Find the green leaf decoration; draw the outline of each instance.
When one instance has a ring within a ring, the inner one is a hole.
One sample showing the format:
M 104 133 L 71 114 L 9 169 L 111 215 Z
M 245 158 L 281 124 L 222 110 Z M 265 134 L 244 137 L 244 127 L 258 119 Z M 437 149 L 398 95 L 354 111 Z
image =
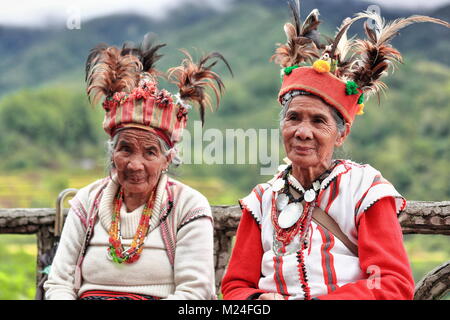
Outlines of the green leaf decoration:
M 358 100 L 358 104 L 360 104 L 364 103 L 364 93 L 362 93 L 359 98 Z
M 295 66 L 292 66 L 284 68 L 284 74 L 287 75 L 291 74 L 291 72 L 295 69 L 300 67 L 297 65 L 293 65 Z
M 348 95 L 359 94 L 358 90 L 358 85 L 353 81 L 347 81 L 346 86 L 346 94 Z

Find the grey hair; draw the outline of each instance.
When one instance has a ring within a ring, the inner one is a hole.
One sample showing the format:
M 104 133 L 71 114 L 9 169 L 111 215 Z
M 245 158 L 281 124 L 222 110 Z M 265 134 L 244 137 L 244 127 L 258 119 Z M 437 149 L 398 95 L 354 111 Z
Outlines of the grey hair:
M 299 90 L 294 90 L 296 91 L 291 91 L 285 94 L 282 98 L 282 109 L 279 115 L 280 129 L 284 124 L 285 119 L 291 100 L 292 102 L 293 98 L 299 95 L 313 95 L 310 93 L 305 91 Z M 330 110 L 333 117 L 337 125 L 338 132 L 342 135 L 345 131 L 345 121 L 343 117 L 339 112 L 339 111 L 332 107 L 327 103 L 325 102 Z
M 118 133 L 106 142 L 107 156 L 107 169 L 109 173 L 114 167 L 113 157 L 114 151 L 117 146 L 119 135 Z M 170 147 L 164 140 L 159 137 L 156 137 L 159 143 L 162 152 L 165 157 L 167 157 L 171 151 Z M 175 152 L 170 164 L 169 163 L 169 167 L 177 167 L 181 165 L 182 161 L 179 155 L 175 144 L 174 148 Z

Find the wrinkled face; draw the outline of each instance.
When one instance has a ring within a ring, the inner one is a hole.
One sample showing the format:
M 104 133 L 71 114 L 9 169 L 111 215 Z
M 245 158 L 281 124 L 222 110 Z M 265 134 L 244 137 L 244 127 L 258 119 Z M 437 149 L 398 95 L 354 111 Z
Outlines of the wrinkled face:
M 319 98 L 314 96 L 304 95 L 300 95 L 292 99 L 287 110 L 282 128 L 282 136 L 287 156 L 294 164 L 302 168 L 318 168 L 322 165 L 328 164 L 332 159 L 334 148 L 342 145 L 349 131 L 349 126 L 346 124 L 346 129 L 344 134 L 339 133 L 335 119 L 333 117 L 330 107 Z
M 162 170 L 168 167 L 168 160 L 161 150 L 160 144 L 156 136 L 152 133 L 144 130 L 136 129 L 127 129 L 118 133 L 119 135 L 117 143 L 113 153 L 113 160 L 117 173 L 119 183 L 124 189 L 124 193 L 149 194 L 156 187 Z

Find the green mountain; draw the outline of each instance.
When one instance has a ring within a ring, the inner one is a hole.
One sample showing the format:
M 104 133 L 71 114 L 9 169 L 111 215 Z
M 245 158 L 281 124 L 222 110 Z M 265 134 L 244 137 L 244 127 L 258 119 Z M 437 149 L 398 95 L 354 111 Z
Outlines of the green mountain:
M 84 61 L 90 49 L 100 42 L 121 45 L 125 40 L 140 41 L 145 33 L 153 31 L 168 45 L 162 51 L 165 55 L 158 66 L 163 70 L 178 64 L 183 57 L 177 48 L 201 48 L 202 52 L 220 50 L 230 63 L 234 72 L 233 79 L 222 65 L 216 69 L 222 73 L 227 90 L 218 111 L 207 114 L 204 130 L 216 128 L 224 136 L 227 129 L 244 129 L 239 134 L 258 129 L 278 129 L 278 109 L 276 97 L 280 83 L 278 67 L 268 61 L 277 42 L 285 41 L 282 25 L 290 17 L 284 1 L 266 0 L 234 1 L 226 11 L 220 12 L 198 7 L 184 7 L 172 12 L 165 21 L 157 21 L 137 15 L 115 15 L 82 22 L 80 31 L 60 28 L 34 30 L 4 26 L 0 28 L 0 69 L 3 75 L 0 79 L 0 171 L 16 171 L 46 169 L 55 171 L 74 170 L 88 159 L 103 167 L 106 135 L 101 130 L 102 110 L 89 108 L 84 91 Z M 450 109 L 450 57 L 450 31 L 440 26 L 422 24 L 408 27 L 394 43 L 405 55 L 405 62 L 387 82 L 390 89 L 379 106 L 375 98 L 366 107 L 366 114 L 358 119 L 343 150 L 338 151 L 337 156 L 369 163 L 378 169 L 408 198 L 419 200 L 441 200 L 450 198 L 448 163 L 450 159 L 449 137 Z M 187 164 L 176 170 L 176 175 L 195 184 L 201 191 L 213 193 L 214 202 L 235 203 L 235 199 L 248 193 L 254 185 L 269 178 L 260 174 L 264 158 L 251 152 L 249 144 L 244 150 L 233 150 L 240 155 L 245 154 L 246 163 L 256 159 L 256 163 L 227 165 L 211 164 L 193 165 Z M 317 6 L 325 23 L 320 29 L 329 36 L 344 18 L 367 8 L 367 3 L 351 0 L 317 1 L 303 1 L 305 13 Z M 450 5 L 433 12 L 422 12 L 450 21 Z M 383 11 L 382 15 L 389 19 L 412 14 L 411 12 Z M 213 140 L 203 137 L 203 148 L 211 144 Z M 350 29 L 350 35 L 361 29 L 360 23 Z M 194 134 L 194 122 L 190 120 L 189 133 Z M 190 118 L 195 121 L 198 117 L 194 111 Z M 282 145 L 280 153 L 277 160 L 283 158 Z M 175 87 L 163 84 L 174 92 Z
M 152 31 L 159 35 L 162 41 L 170 44 L 166 50 L 169 56 L 162 64 L 163 68 L 178 59 L 173 53 L 173 48 L 197 46 L 204 49 L 223 50 L 231 60 L 235 56 L 234 68 L 246 66 L 256 61 L 261 68 L 271 54 L 275 43 L 284 40 L 282 29 L 283 23 L 290 17 L 284 1 L 274 0 L 253 0 L 239 1 L 235 0 L 225 12 L 217 12 L 204 7 L 186 6 L 174 11 L 163 21 L 156 21 L 146 17 L 134 15 L 114 15 L 81 22 L 81 29 L 68 30 L 65 26 L 37 29 L 0 26 L 0 70 L 9 76 L 0 78 L 0 95 L 24 87 L 32 87 L 36 85 L 36 79 L 40 84 L 56 80 L 71 72 L 75 74 L 80 71 L 90 48 L 101 42 L 120 45 L 126 40 L 140 41 L 145 33 Z M 394 43 L 411 54 L 449 64 L 449 34 L 443 27 L 430 24 L 409 27 Z M 316 7 L 320 9 L 321 16 L 326 23 L 321 30 L 326 30 L 328 34 L 346 17 L 368 8 L 369 2 L 350 0 L 312 0 L 303 2 L 302 12 L 307 12 Z M 428 14 L 450 21 L 450 5 L 431 12 L 414 12 Z M 401 11 L 388 11 L 383 9 L 381 13 L 388 19 L 409 15 L 413 12 Z M 361 30 L 361 23 L 354 26 L 350 33 Z M 80 78 L 71 77 L 76 81 Z

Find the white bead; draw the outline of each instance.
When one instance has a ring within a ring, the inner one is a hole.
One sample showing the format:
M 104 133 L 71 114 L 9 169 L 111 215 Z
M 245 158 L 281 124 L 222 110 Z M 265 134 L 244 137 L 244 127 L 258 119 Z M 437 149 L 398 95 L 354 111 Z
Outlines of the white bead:
M 314 181 L 313 184 L 313 188 L 316 192 L 317 191 L 320 189 L 321 185 L 319 181 Z
M 316 198 L 316 194 L 314 190 L 312 189 L 310 189 L 306 191 L 304 195 L 304 198 L 306 202 L 311 202 Z

